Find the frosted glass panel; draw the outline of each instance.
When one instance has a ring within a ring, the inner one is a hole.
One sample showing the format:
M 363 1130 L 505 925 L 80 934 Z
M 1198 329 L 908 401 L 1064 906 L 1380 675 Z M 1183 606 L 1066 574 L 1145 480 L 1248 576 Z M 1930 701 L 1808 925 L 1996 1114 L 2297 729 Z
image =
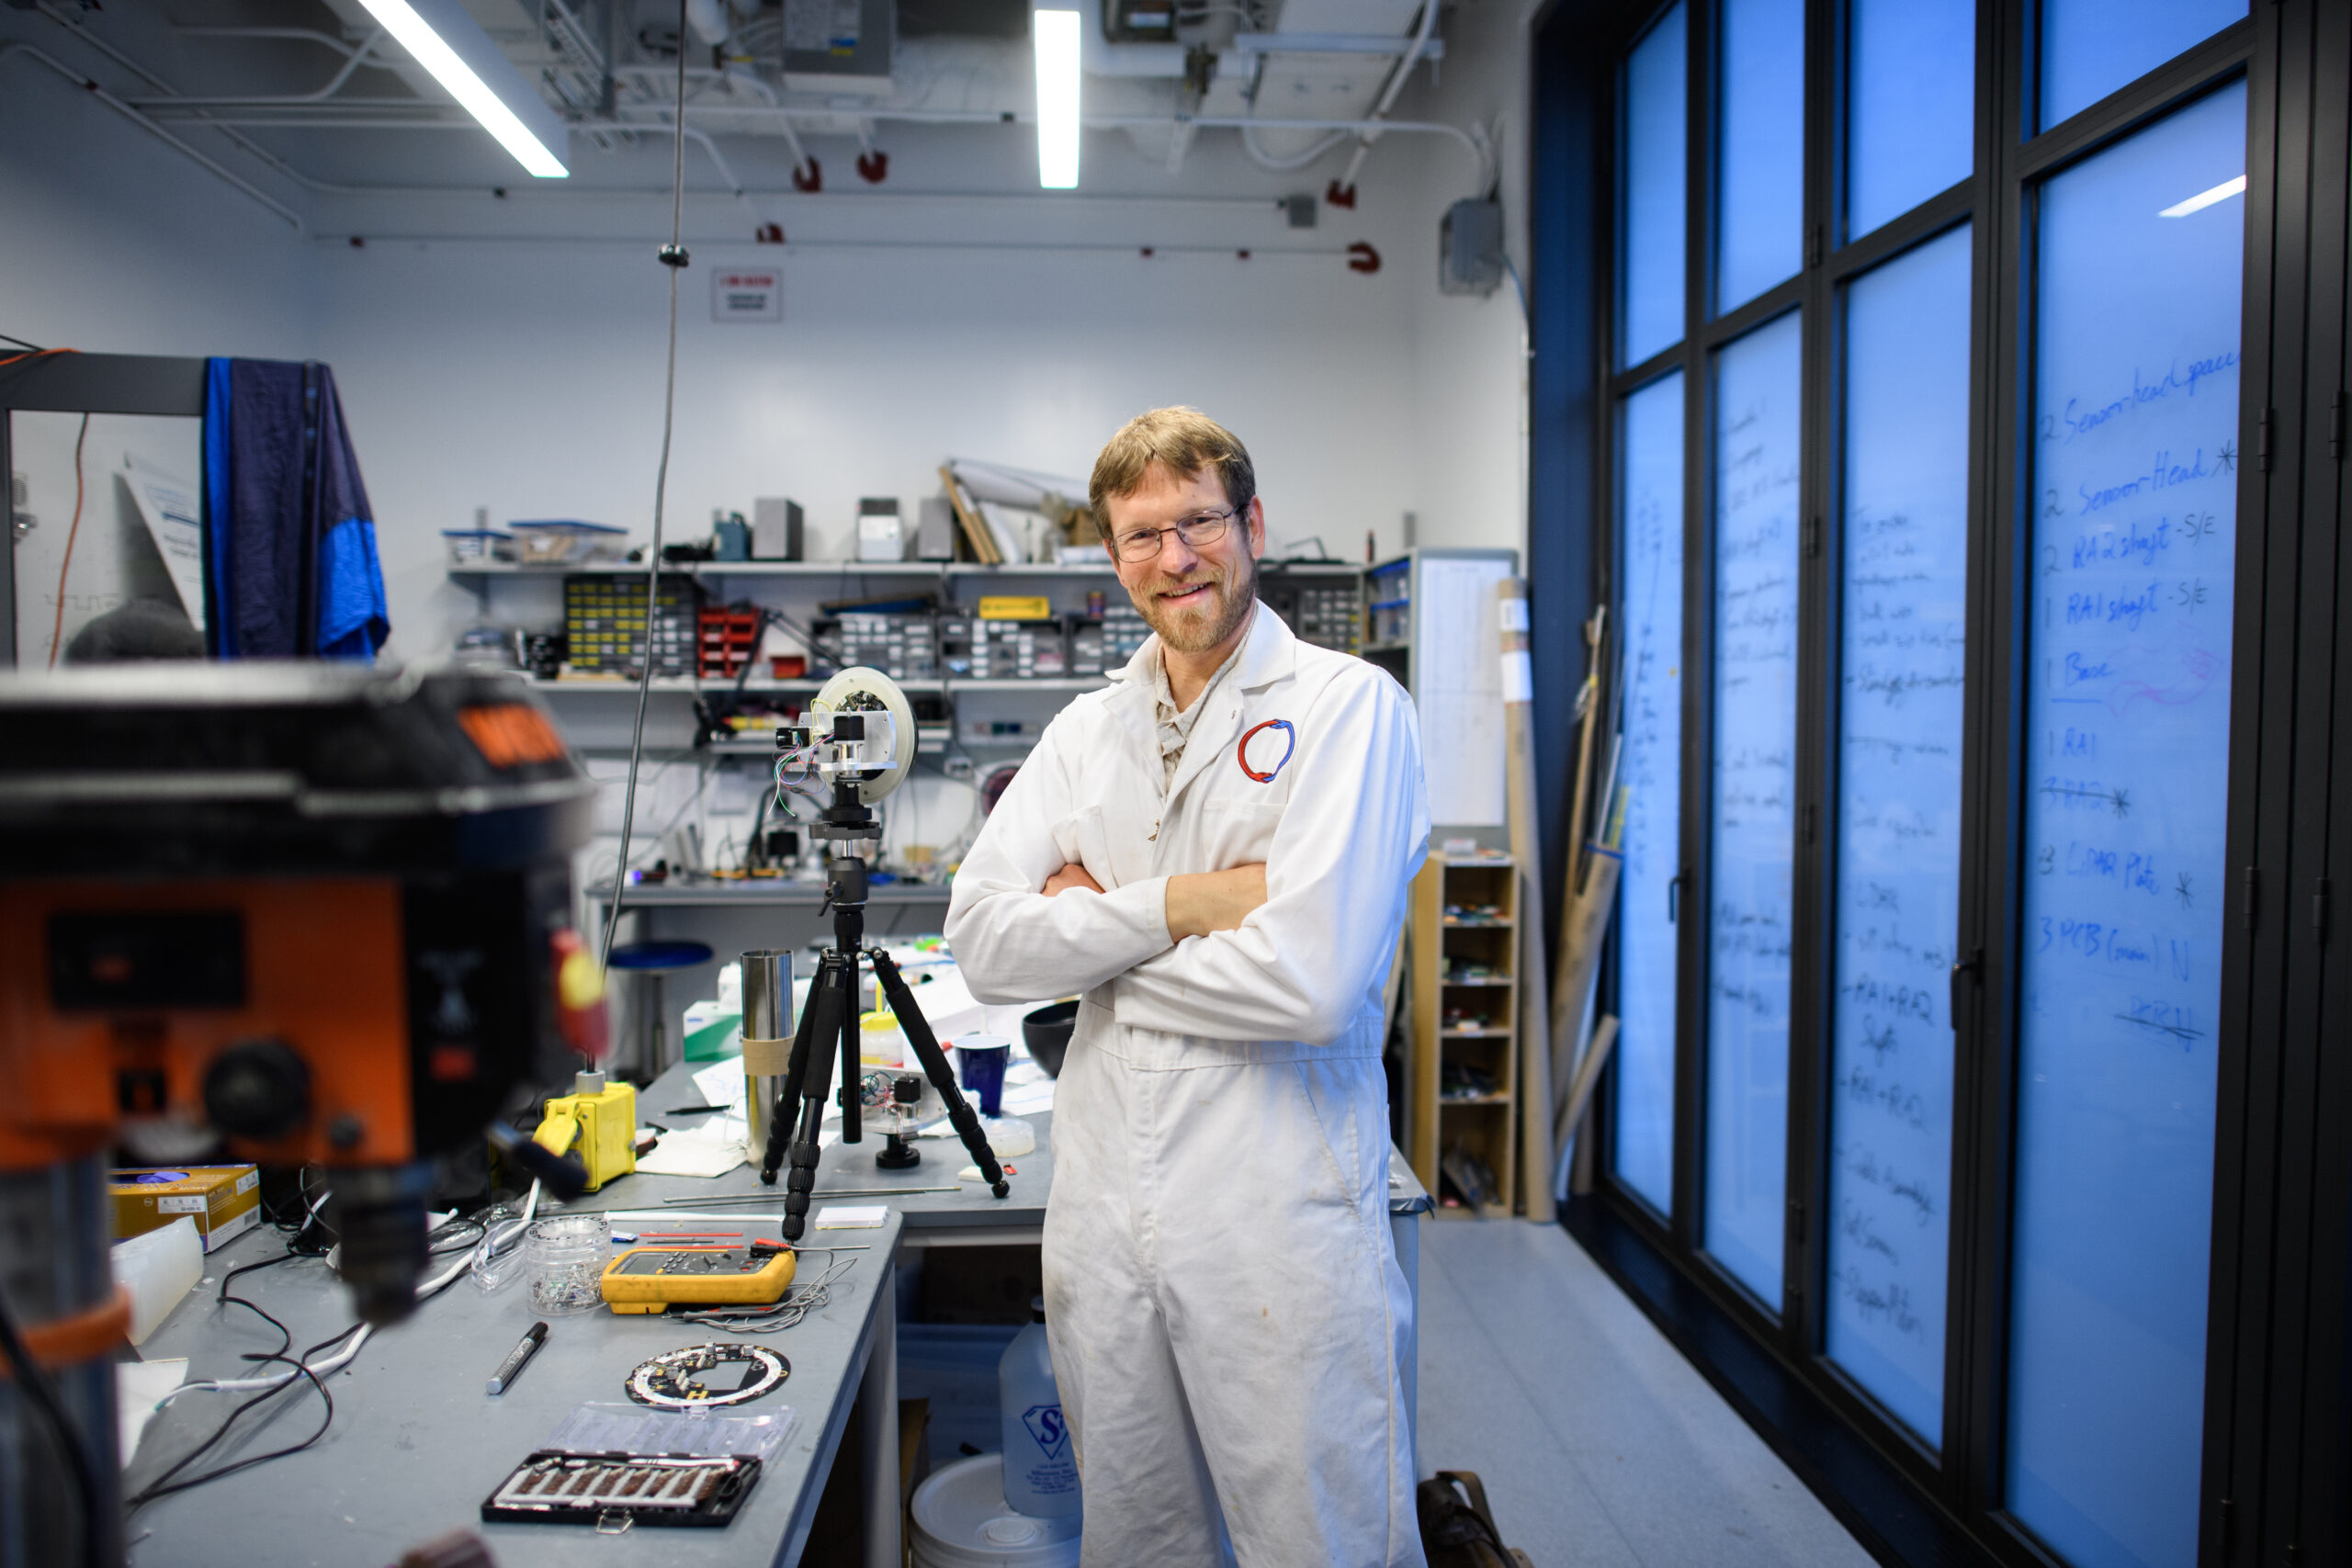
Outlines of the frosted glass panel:
M 1687 17 L 1684 5 L 1676 4 L 1634 50 L 1626 63 L 1622 272 L 1623 365 L 1636 364 L 1681 340 L 1685 308 L 1687 177 Z
M 1714 454 L 1713 743 L 1710 784 L 1711 839 L 1704 1247 L 1775 1310 L 1781 1298 L 1796 694 L 1801 326 L 1792 311 L 1736 340 L 1717 358 Z
M 2248 15 L 2245 0 L 2041 0 L 2041 128 L 2049 129 Z
M 1618 917 L 1618 1015 L 1622 1022 L 1615 1056 L 1613 1168 L 1618 1178 L 1665 1214 L 1671 1210 L 1677 959 L 1673 880 L 1679 873 L 1683 560 L 1683 378 L 1678 371 L 1627 398 L 1623 413 L 1623 486 L 1621 534 L 1623 687 L 1620 780 L 1626 791 Z
M 2188 1568 L 2196 1550 L 2216 1081 L 2216 1024 L 2227 890 L 2224 861 L 2244 199 L 2230 194 L 2178 217 L 2163 214 L 2243 175 L 2246 102 L 2242 84 L 2213 95 L 2052 180 L 2041 198 L 2028 683 L 2008 1493 L 2009 1508 L 2080 1568 Z
M 1802 259 L 1804 5 L 1802 0 L 1725 0 L 1723 10 L 1722 99 L 1719 125 L 1718 245 L 1715 305 L 1718 314 L 1732 310 L 1797 273 Z
M 1848 290 L 1836 875 L 1826 1352 L 1931 1448 L 1941 1442 L 1954 1049 L 1947 983 L 1955 954 L 1960 870 L 1967 530 L 1971 238 L 1962 228 L 1871 271 Z
M 1973 0 L 1851 0 L 1849 13 L 1846 235 L 1857 239 L 1966 177 L 1973 169 L 1975 22 Z

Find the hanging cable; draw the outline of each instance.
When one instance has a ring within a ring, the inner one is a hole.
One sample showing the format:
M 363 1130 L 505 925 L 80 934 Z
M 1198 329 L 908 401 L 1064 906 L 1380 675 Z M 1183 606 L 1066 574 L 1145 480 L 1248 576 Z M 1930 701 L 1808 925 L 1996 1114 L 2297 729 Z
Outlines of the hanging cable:
M 684 135 L 673 136 L 673 231 L 670 243 L 657 255 L 669 271 L 667 358 L 663 418 L 650 546 L 648 552 L 647 597 L 642 660 L 625 795 L 620 843 L 610 905 L 600 953 L 600 964 L 606 967 L 624 907 L 636 791 L 642 755 L 644 727 L 655 660 L 655 645 L 667 473 L 673 431 L 678 329 L 679 278 L 689 259 L 682 242 L 684 146 Z M 683 129 L 686 87 L 686 0 L 680 0 L 676 85 L 677 125 Z
M 75 504 L 61 565 L 57 598 L 57 607 L 48 663 L 51 669 L 55 666 L 61 647 L 62 621 L 65 613 L 67 580 L 85 500 L 85 477 L 83 469 L 83 454 L 91 415 L 85 412 L 82 417 L 74 448 L 75 487 Z

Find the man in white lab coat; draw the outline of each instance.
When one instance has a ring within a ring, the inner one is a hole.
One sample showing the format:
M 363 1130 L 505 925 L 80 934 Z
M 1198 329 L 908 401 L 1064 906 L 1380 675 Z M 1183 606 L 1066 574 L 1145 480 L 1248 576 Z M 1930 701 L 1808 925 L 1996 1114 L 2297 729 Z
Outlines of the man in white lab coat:
M 1089 1568 L 1213 1564 L 1236 1555 L 1244 1568 L 1400 1568 L 1423 1562 L 1412 1507 L 1414 1464 L 1398 1366 L 1412 1308 L 1388 1232 L 1382 995 L 1411 877 L 1425 857 L 1428 829 L 1417 725 L 1405 692 L 1372 664 L 1300 642 L 1253 594 L 1266 529 L 1247 451 L 1195 410 L 1167 408 L 1131 421 L 1097 459 L 1091 496 L 1122 582 L 1155 632 L 1107 691 L 1080 697 L 1056 716 L 957 871 L 945 931 L 974 995 L 995 1003 L 1084 995 L 1057 1093 L 1043 1269 L 1054 1367 L 1080 1463 Z

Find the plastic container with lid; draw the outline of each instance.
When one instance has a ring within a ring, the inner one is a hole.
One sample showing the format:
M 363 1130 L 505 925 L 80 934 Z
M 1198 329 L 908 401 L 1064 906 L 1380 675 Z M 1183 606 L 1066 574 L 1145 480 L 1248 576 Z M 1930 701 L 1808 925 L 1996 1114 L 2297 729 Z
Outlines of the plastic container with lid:
M 558 1215 L 534 1221 L 524 1247 L 532 1311 L 546 1316 L 590 1312 L 603 1304 L 602 1275 L 610 1256 L 610 1224 L 607 1216 L 601 1212 Z
M 1041 1518 L 1077 1517 L 1081 1506 L 1080 1482 L 1071 1437 L 1059 1400 L 1050 1359 L 1043 1298 L 1032 1299 L 1032 1322 L 1019 1332 L 1000 1360 L 1000 1407 L 1003 1459 L 1003 1495 L 1008 1505 L 1021 1514 Z
M 1001 1454 L 982 1454 L 955 1461 L 937 1471 L 916 1490 L 912 1502 L 912 1560 L 917 1568 L 1074 1568 L 1080 1561 L 1080 1517 L 1076 1514 L 1046 1519 L 1015 1512 L 1005 1504 Z

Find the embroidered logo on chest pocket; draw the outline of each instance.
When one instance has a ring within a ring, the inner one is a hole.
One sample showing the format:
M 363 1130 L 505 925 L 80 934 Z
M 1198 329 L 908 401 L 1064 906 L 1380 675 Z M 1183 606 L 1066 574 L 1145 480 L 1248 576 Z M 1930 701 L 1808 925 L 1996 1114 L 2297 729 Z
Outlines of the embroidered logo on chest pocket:
M 1295 731 L 1289 720 L 1274 719 L 1260 723 L 1244 733 L 1237 746 L 1237 759 L 1243 773 L 1253 781 L 1261 784 L 1272 784 L 1295 751 Z M 1273 755 L 1274 741 L 1272 737 L 1259 741 L 1260 735 L 1270 730 L 1280 732 L 1282 749 L 1278 757 Z M 1272 761 L 1263 771 L 1252 762 L 1253 753 L 1260 762 Z

